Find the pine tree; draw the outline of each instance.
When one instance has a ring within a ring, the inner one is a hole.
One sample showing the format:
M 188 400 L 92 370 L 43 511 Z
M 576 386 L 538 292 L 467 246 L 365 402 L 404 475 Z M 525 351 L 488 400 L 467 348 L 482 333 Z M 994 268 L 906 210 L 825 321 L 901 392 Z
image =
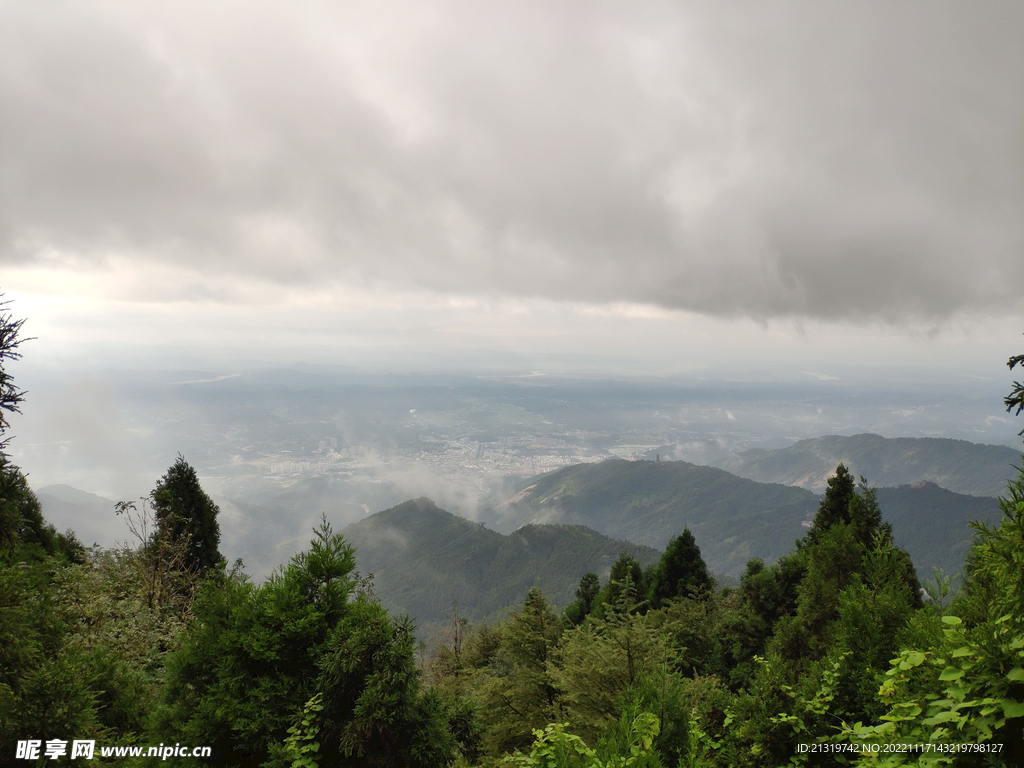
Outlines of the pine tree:
M 486 667 L 479 672 L 478 698 L 481 704 L 481 715 L 488 727 L 485 739 L 488 753 L 495 754 L 527 746 L 531 741 L 531 731 L 553 721 L 556 714 L 556 690 L 551 675 L 551 663 L 558 640 L 559 622 L 540 590 L 531 588 L 522 609 L 513 615 L 502 627 L 501 649 L 494 653 Z
M 321 665 L 324 670 L 316 687 L 324 693 L 323 727 L 318 738 L 324 747 L 319 760 L 320 768 L 433 768 L 450 764 L 456 756 L 456 742 L 447 725 L 443 701 L 436 691 L 423 695 L 414 658 L 414 628 L 408 618 L 392 619 L 378 602 L 362 597 L 350 604 L 347 614 L 334 631 L 332 644 L 335 649 Z
M 220 533 L 217 518 L 219 508 L 201 487 L 196 471 L 180 455 L 159 482 L 151 495 L 154 507 L 158 536 L 165 536 L 172 542 L 188 539 L 184 568 L 204 572 L 218 567 L 224 558 L 219 551 Z
M 856 488 L 855 481 L 845 465 L 841 463 L 837 467 L 835 474 L 827 482 L 827 488 L 823 499 L 820 503 L 819 508 L 812 527 L 805 538 L 808 543 L 816 543 L 827 530 L 837 524 L 850 522 L 850 505 L 856 495 Z
M 653 613 L 641 614 L 635 610 L 636 603 L 631 574 L 627 571 L 619 596 L 619 604 L 607 613 L 607 618 L 595 617 L 581 626 L 567 632 L 559 649 L 559 663 L 552 671 L 558 689 L 563 692 L 563 706 L 575 731 L 585 739 L 593 741 L 621 716 L 625 694 L 644 677 L 664 666 L 670 654 L 670 635 L 675 627 Z
M 6 360 L 20 360 L 19 346 L 25 340 L 19 336 L 25 319 L 15 320 L 7 307 L 10 301 L 0 301 L 0 452 L 5 447 L 7 440 L 2 437 L 8 426 L 7 418 L 4 412 L 20 413 L 19 404 L 23 401 L 24 392 L 14 385 L 12 377 L 6 369 Z
M 565 619 L 569 625 L 578 626 L 587 616 L 591 614 L 596 606 L 600 590 L 599 577 L 594 573 L 588 572 L 581 579 L 575 594 L 575 600 L 567 606 L 563 614 Z
M 713 581 L 702 558 L 694 537 L 687 527 L 681 534 L 670 541 L 654 571 L 649 591 L 651 607 L 655 609 L 660 607 L 669 600 L 682 597 L 688 598 L 705 597 L 711 594 L 713 587 Z
M 609 580 L 601 591 L 599 604 L 596 611 L 597 618 L 603 618 L 610 613 L 615 611 L 621 602 L 623 590 L 628 581 L 633 592 L 630 602 L 631 607 L 637 602 L 637 595 L 645 596 L 647 589 L 644 579 L 643 569 L 635 557 L 624 549 L 617 558 L 610 571 Z

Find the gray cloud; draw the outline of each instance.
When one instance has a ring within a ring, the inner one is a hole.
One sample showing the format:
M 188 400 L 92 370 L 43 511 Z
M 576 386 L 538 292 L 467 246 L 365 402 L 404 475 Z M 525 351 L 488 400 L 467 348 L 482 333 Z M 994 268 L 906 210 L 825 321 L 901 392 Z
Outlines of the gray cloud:
M 338 282 L 590 302 L 637 301 L 719 315 L 905 321 L 1021 307 L 1015 280 L 1024 250 L 1024 52 L 1018 41 L 1024 15 L 1020 4 L 890 3 L 650 4 L 641 8 L 605 3 L 306 5 L 300 10 L 269 4 L 124 3 L 0 5 L 0 258 L 5 262 L 91 270 L 130 260 L 138 270 L 166 263 L 228 281 L 257 280 L 303 289 Z

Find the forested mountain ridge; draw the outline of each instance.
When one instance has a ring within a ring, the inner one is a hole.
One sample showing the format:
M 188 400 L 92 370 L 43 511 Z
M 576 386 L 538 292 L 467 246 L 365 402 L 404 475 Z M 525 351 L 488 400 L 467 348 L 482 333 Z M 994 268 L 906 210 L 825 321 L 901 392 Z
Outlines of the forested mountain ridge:
M 799 441 L 791 446 L 779 449 L 753 449 L 711 463 L 736 475 L 761 482 L 794 485 L 822 493 L 828 478 L 840 462 L 846 465 L 854 476 L 866 476 L 873 485 L 891 487 L 927 481 L 961 494 L 996 497 L 1005 490 L 1007 482 L 1015 478 L 1022 459 L 1021 452 L 1007 446 L 981 444 L 946 438 L 886 438 L 879 435 L 866 433 L 850 436 L 829 435 Z
M 590 526 L 604 534 L 661 549 L 686 526 L 692 531 L 710 568 L 715 573 L 739 575 L 751 557 L 773 560 L 784 554 L 804 531 L 800 524 L 814 515 L 818 498 L 803 489 L 758 483 L 732 475 L 724 470 L 681 462 L 658 462 L 611 460 L 599 463 L 575 465 L 535 478 L 500 510 L 506 525 L 537 520 Z
M 504 525 L 540 520 L 586 525 L 606 535 L 659 548 L 686 526 L 692 531 L 710 569 L 717 574 L 739 576 L 751 557 L 771 562 L 786 553 L 805 532 L 821 498 L 802 488 L 751 481 L 720 469 L 681 462 L 660 462 L 612 460 L 600 463 L 571 466 L 530 480 L 501 510 Z M 962 495 L 928 483 L 877 490 L 883 517 L 894 524 L 896 544 L 908 550 L 922 575 L 929 579 L 935 566 L 952 575 L 962 571 L 964 554 L 971 543 L 970 520 L 996 521 L 999 515 L 997 499 Z
M 936 567 L 952 577 L 964 571 L 965 557 L 972 543 L 974 532 L 969 523 L 977 521 L 994 526 L 1001 517 L 998 498 L 975 496 L 955 493 L 930 482 L 877 488 L 878 502 L 885 520 L 893 524 L 895 543 L 909 552 L 922 580 L 930 580 Z
M 658 560 L 659 552 L 646 546 L 613 539 L 580 525 L 527 525 L 507 536 L 438 508 L 430 499 L 419 498 L 373 515 L 343 529 L 345 537 L 356 549 L 356 562 L 361 574 L 374 574 L 374 587 L 383 604 L 394 613 L 408 613 L 421 623 L 442 621 L 457 600 L 459 613 L 472 619 L 499 618 L 506 608 L 517 604 L 531 587 L 539 586 L 555 606 L 563 607 L 571 601 L 582 574 L 592 571 L 606 576 L 615 558 L 625 549 L 645 566 Z

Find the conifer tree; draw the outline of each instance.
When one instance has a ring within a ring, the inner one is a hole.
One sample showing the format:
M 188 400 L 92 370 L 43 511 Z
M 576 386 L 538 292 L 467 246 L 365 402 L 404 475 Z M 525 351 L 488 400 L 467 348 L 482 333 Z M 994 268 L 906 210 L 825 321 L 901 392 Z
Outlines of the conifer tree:
M 682 597 L 692 598 L 710 595 L 713 588 L 713 581 L 702 558 L 694 537 L 687 527 L 681 534 L 670 541 L 654 571 L 650 588 L 650 606 L 655 609 L 660 607 L 669 600 Z
M 567 632 L 559 648 L 559 663 L 553 671 L 555 682 L 564 695 L 563 706 L 576 732 L 592 742 L 622 714 L 623 697 L 646 676 L 663 667 L 670 655 L 670 636 L 674 627 L 669 623 L 655 619 L 655 613 L 640 614 L 636 609 L 637 603 L 631 574 L 627 571 L 617 605 L 606 613 L 606 618 L 597 617 Z
M 555 718 L 557 692 L 551 676 L 551 663 L 558 640 L 559 622 L 540 590 L 532 587 L 522 608 L 503 625 L 501 649 L 493 654 L 488 664 L 479 674 L 479 696 L 482 717 L 488 727 L 485 739 L 488 751 L 495 754 L 527 746 L 531 740 L 531 729 L 543 727 Z
M 19 404 L 23 401 L 24 392 L 14 385 L 12 377 L 7 370 L 6 361 L 20 359 L 19 345 L 25 340 L 19 336 L 25 319 L 14 319 L 8 308 L 10 301 L 0 301 L 0 452 L 8 442 L 2 437 L 8 426 L 6 413 L 20 413 Z
M 599 576 L 592 572 L 588 572 L 581 579 L 575 594 L 575 600 L 564 610 L 564 617 L 569 624 L 575 626 L 580 624 L 587 616 L 591 614 L 596 606 L 600 590 Z
M 855 481 L 845 465 L 841 463 L 837 467 L 835 474 L 828 479 L 826 491 L 812 526 L 806 537 L 806 541 L 813 544 L 830 528 L 839 523 L 850 523 L 850 505 L 856 495 L 856 488 Z
M 633 591 L 631 605 L 636 603 L 636 595 L 646 595 L 646 587 L 643 576 L 643 569 L 635 557 L 627 551 L 623 550 L 612 566 L 607 584 L 602 589 L 597 613 L 601 619 L 610 612 L 614 612 L 621 601 L 623 590 L 628 581 Z
M 152 493 L 158 536 L 165 536 L 172 542 L 188 539 L 184 568 L 205 572 L 218 567 L 223 558 L 219 551 L 220 533 L 217 517 L 219 508 L 201 487 L 196 471 L 179 454 L 175 462 L 161 479 Z

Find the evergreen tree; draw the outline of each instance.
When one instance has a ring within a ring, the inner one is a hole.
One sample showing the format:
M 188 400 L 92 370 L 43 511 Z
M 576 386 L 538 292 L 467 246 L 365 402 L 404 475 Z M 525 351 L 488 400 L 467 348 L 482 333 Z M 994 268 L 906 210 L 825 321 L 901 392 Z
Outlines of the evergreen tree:
M 598 576 L 592 572 L 588 572 L 581 579 L 575 594 L 575 600 L 564 610 L 564 616 L 569 625 L 578 626 L 586 617 L 592 613 L 597 604 L 598 597 L 600 593 L 600 585 Z
M 413 627 L 408 618 L 392 619 L 378 602 L 359 597 L 333 632 L 331 653 L 321 664 L 323 671 L 317 687 L 323 694 L 323 726 L 318 737 L 323 747 L 319 761 L 320 768 L 433 768 L 451 763 L 458 751 L 455 739 L 448 726 L 445 704 L 437 692 L 422 694 L 420 687 L 420 674 L 415 664 Z
M 609 580 L 601 591 L 599 604 L 596 612 L 599 618 L 603 618 L 618 607 L 622 600 L 623 591 L 628 583 L 632 591 L 629 602 L 630 608 L 637 603 L 637 595 L 646 595 L 646 586 L 642 567 L 635 557 L 624 549 L 613 564 L 609 576 Z
M 210 745 L 220 764 L 259 767 L 267 758 L 273 744 L 282 742 L 296 714 L 314 693 L 321 663 L 331 651 L 332 631 L 347 611 L 355 562 L 352 549 L 326 523 L 319 528 L 309 550 L 294 557 L 289 565 L 257 588 L 238 572 L 205 582 L 193 606 L 194 618 L 179 649 L 168 662 L 162 703 L 154 722 L 157 740 Z
M 20 413 L 19 404 L 23 401 L 24 392 L 14 385 L 11 375 L 7 370 L 6 361 L 20 359 L 19 345 L 25 340 L 19 336 L 25 319 L 14 319 L 8 308 L 10 301 L 0 301 L 0 452 L 6 446 L 7 440 L 3 436 L 9 426 L 5 412 Z
M 835 474 L 828 479 L 826 491 L 812 526 L 806 537 L 806 541 L 812 544 L 817 542 L 823 533 L 838 523 L 850 523 L 850 505 L 856 495 L 856 487 L 854 479 L 844 464 L 840 463 L 837 467 Z
M 162 704 L 154 718 L 154 739 L 210 745 L 219 765 L 279 768 L 292 764 L 295 738 L 290 751 L 286 740 L 316 696 L 320 713 L 311 737 L 321 745 L 317 760 L 322 767 L 363 766 L 444 766 L 455 758 L 457 746 L 449 725 L 467 714 L 455 712 L 437 694 L 423 695 L 414 659 L 412 626 L 406 619 L 394 621 L 380 605 L 365 594 L 353 599 L 355 558 L 351 547 L 324 522 L 319 528 L 309 550 L 294 557 L 289 565 L 257 588 L 237 574 L 206 581 L 194 606 L 195 621 L 190 625 L 181 648 L 170 660 Z
M 576 732 L 586 740 L 593 741 L 621 716 L 626 693 L 646 675 L 665 666 L 671 653 L 670 648 L 672 627 L 656 620 L 653 613 L 641 614 L 632 609 L 635 604 L 629 572 L 621 592 L 619 605 L 608 613 L 606 618 L 595 617 L 581 626 L 567 631 L 559 648 L 558 663 L 551 671 L 558 689 L 563 692 L 563 706 Z
M 0 452 L 0 552 L 16 552 L 16 557 L 21 560 L 40 560 L 47 557 L 60 555 L 72 562 L 82 564 L 85 560 L 84 549 L 73 532 L 69 530 L 62 534 L 44 519 L 39 501 L 28 485 L 25 475 Z
M 479 671 L 477 693 L 481 706 L 481 715 L 487 727 L 485 738 L 486 751 L 494 755 L 530 744 L 532 729 L 540 728 L 555 719 L 557 691 L 552 678 L 553 655 L 558 642 L 559 622 L 540 590 L 532 587 L 522 608 L 503 625 L 501 649 L 492 654 L 486 667 Z
M 224 559 L 219 551 L 220 533 L 217 517 L 220 509 L 202 489 L 196 472 L 180 454 L 154 489 L 151 496 L 154 506 L 158 537 L 163 536 L 173 542 L 188 539 L 184 568 L 205 572 L 218 567 Z
M 14 553 L 18 559 L 38 559 L 60 554 L 76 563 L 84 563 L 84 549 L 71 530 L 62 535 L 43 519 L 41 506 L 20 469 L 11 462 L 5 451 L 9 438 L 5 436 L 9 425 L 7 413 L 20 413 L 20 404 L 24 399 L 24 392 L 15 385 L 6 364 L 21 358 L 19 347 L 26 339 L 20 336 L 25 319 L 14 319 L 8 308 L 10 301 L 0 301 L 0 553 Z
M 688 598 L 705 597 L 710 595 L 713 588 L 713 581 L 701 556 L 700 550 L 687 527 L 681 534 L 670 541 L 658 564 L 654 570 L 649 592 L 651 607 L 657 609 L 669 600 L 682 597 Z

